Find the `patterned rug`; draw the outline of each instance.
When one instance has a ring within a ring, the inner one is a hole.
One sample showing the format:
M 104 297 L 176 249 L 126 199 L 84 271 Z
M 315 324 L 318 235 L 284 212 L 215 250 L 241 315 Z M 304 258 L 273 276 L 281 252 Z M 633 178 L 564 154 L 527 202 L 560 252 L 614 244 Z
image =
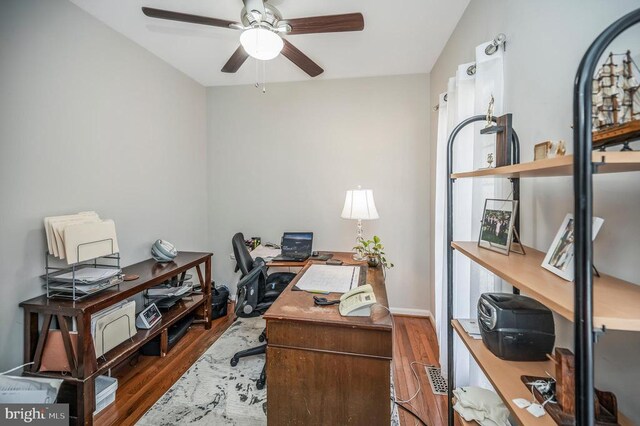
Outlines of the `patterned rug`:
M 259 345 L 258 337 L 265 326 L 265 321 L 259 317 L 238 319 L 225 332 L 156 403 L 139 421 L 136 425 L 145 426 L 172 426 L 177 424 L 257 426 L 266 424 L 266 387 L 262 390 L 257 390 L 255 385 L 264 364 L 264 355 L 242 358 L 236 367 L 230 367 L 230 360 L 236 351 Z M 399 426 L 397 408 L 393 406 L 391 426 Z M 391 391 L 393 396 L 393 379 Z

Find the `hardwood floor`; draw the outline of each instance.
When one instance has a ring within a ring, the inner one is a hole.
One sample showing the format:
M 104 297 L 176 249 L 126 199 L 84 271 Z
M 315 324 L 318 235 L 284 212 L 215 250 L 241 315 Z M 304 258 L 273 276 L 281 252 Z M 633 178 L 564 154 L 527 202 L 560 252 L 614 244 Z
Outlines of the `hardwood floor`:
M 394 315 L 394 351 L 393 358 L 394 380 L 397 400 L 406 400 L 413 396 L 418 387 L 418 383 L 410 367 L 411 362 L 415 361 L 425 364 L 439 366 L 438 359 L 438 346 L 435 329 L 429 318 L 422 318 Z M 415 364 L 414 369 L 417 374 L 421 390 L 412 401 L 403 405 L 411 410 L 416 414 L 429 426 L 439 426 L 447 424 L 447 404 L 446 396 L 433 395 L 424 365 Z M 400 409 L 400 420 L 402 426 L 412 426 L 420 423 L 410 414 Z
M 117 399 L 114 403 L 94 417 L 94 425 L 121 425 L 125 426 L 135 424 L 144 414 L 188 369 L 224 332 L 233 323 L 233 305 L 229 304 L 228 309 L 229 314 L 225 317 L 213 321 L 211 330 L 206 330 L 200 326 L 194 326 L 169 352 L 166 357 L 160 360 L 156 357 L 140 356 L 131 358 L 129 363 L 124 363 L 112 372 L 118 379 Z
M 214 321 L 211 331 L 195 326 L 160 362 L 155 358 L 140 356 L 131 360 L 132 365 L 126 363 L 111 373 L 119 379 L 118 396 L 117 401 L 95 417 L 95 425 L 133 425 L 224 332 L 233 323 L 232 306 L 229 305 L 229 316 Z M 429 319 L 395 315 L 394 320 L 394 358 L 393 362 L 394 378 L 397 399 L 405 400 L 414 394 L 417 388 L 416 380 L 410 368 L 410 362 L 416 361 L 426 364 L 437 365 L 438 349 L 435 331 Z M 433 394 L 423 365 L 415 364 L 414 368 L 418 376 L 421 389 L 415 399 L 404 405 L 416 413 L 429 426 L 446 425 L 446 397 Z M 399 408 L 401 426 L 411 426 L 420 424 L 412 415 Z

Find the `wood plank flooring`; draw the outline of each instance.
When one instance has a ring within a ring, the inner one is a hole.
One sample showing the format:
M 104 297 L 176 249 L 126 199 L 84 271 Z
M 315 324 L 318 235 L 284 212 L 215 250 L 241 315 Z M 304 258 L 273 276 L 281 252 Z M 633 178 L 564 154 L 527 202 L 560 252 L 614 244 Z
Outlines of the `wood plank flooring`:
M 393 358 L 394 380 L 397 400 L 406 400 L 413 396 L 418 387 L 418 383 L 410 367 L 411 362 L 415 361 L 425 364 L 439 366 L 438 359 L 438 345 L 435 331 L 430 320 L 426 318 L 413 317 L 394 315 L 394 351 Z M 421 391 L 412 401 L 403 405 L 411 410 L 416 414 L 429 426 L 441 426 L 447 424 L 447 396 L 433 395 L 424 366 L 416 363 L 413 367 L 417 374 Z M 411 426 L 421 424 L 410 414 L 400 409 L 401 426 Z
M 233 321 L 233 305 L 229 304 L 228 309 L 229 314 L 225 317 L 213 321 L 211 330 L 206 330 L 200 326 L 194 326 L 169 352 L 165 358 L 142 356 L 131 358 L 129 363 L 124 363 L 111 373 L 119 379 L 116 401 L 111 405 L 94 417 L 94 425 L 121 425 L 126 426 L 135 424 L 144 414 L 151 407 L 227 329 Z
M 214 321 L 212 330 L 205 330 L 201 327 L 194 327 L 163 359 L 141 356 L 131 359 L 131 365 L 127 363 L 112 372 L 119 380 L 118 396 L 117 401 L 95 417 L 95 425 L 133 425 L 171 386 L 220 336 L 233 323 L 232 305 L 229 305 L 229 316 Z M 394 379 L 397 398 L 405 400 L 414 394 L 417 388 L 417 382 L 409 366 L 413 360 L 426 364 L 438 365 L 438 348 L 435 331 L 429 319 L 395 315 L 394 320 Z M 428 426 L 437 426 L 446 425 L 446 396 L 433 395 L 423 365 L 414 365 L 421 388 L 415 399 L 404 405 L 416 413 Z M 408 413 L 399 408 L 401 426 L 413 426 L 420 423 Z

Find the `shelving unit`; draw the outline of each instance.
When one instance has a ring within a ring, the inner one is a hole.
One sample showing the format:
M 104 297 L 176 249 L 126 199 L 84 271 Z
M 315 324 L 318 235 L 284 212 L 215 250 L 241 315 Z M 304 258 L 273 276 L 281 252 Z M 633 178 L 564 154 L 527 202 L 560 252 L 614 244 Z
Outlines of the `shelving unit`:
M 572 155 L 568 155 L 559 157 L 512 165 L 501 167 L 482 169 L 465 172 L 454 173 L 450 176 L 455 179 L 462 178 L 484 177 L 509 178 L 542 177 L 565 176 L 572 176 L 574 171 L 573 166 L 574 159 Z M 636 171 L 640 171 L 640 152 L 608 152 L 593 152 L 592 157 L 592 161 L 598 174 L 607 173 L 614 173 Z
M 453 317 L 453 250 L 457 251 L 489 270 L 574 323 L 575 379 L 575 420 L 578 425 L 593 426 L 595 421 L 594 394 L 593 347 L 595 338 L 594 326 L 603 331 L 607 329 L 640 331 L 640 287 L 612 276 L 593 277 L 592 223 L 593 195 L 593 174 L 640 171 L 640 152 L 594 152 L 591 125 L 591 95 L 593 75 L 599 59 L 613 40 L 626 29 L 640 22 L 640 8 L 612 23 L 594 42 L 585 53 L 578 69 L 574 92 L 574 155 L 520 164 L 515 158 L 509 166 L 458 173 L 453 173 L 453 146 L 457 135 L 465 126 L 485 118 L 481 115 L 468 118 L 454 128 L 449 137 L 447 149 L 447 168 L 449 177 L 447 188 L 447 299 L 448 331 L 447 335 L 449 396 L 448 401 L 448 425 L 453 426 L 455 419 L 452 403 L 454 381 L 453 344 L 453 332 L 457 333 L 520 424 L 527 425 L 555 425 L 549 414 L 538 419 L 513 405 L 512 398 L 530 396 L 530 392 L 520 379 L 522 375 L 544 376 L 556 370 L 550 362 L 535 363 L 502 361 L 491 353 L 481 341 L 471 339 Z M 479 248 L 475 242 L 453 242 L 453 185 L 456 179 L 482 177 L 509 178 L 514 185 L 514 200 L 518 193 L 517 186 L 521 177 L 573 176 L 575 205 L 574 252 L 575 283 L 568 282 L 541 268 L 544 253 L 527 247 L 525 255 L 514 254 L 507 256 Z M 621 425 L 633 424 L 619 412 L 618 420 Z
M 109 288 L 93 296 L 76 302 L 66 299 L 50 299 L 44 295 L 19 303 L 24 311 L 24 363 L 34 362 L 23 374 L 33 376 L 63 379 L 65 383 L 59 394 L 60 402 L 70 403 L 70 415 L 77 424 L 92 425 L 95 406 L 94 381 L 97 376 L 105 374 L 126 360 L 152 339 L 160 336 L 160 358 L 165 356 L 168 351 L 168 328 L 188 314 L 194 313 L 197 319 L 193 322 L 201 324 L 207 329 L 211 329 L 211 253 L 181 252 L 171 263 L 160 264 L 151 259 L 123 268 L 123 274 L 138 275 L 138 279 L 121 283 L 117 289 Z M 184 278 L 188 270 L 193 268 L 197 271 L 202 293 L 185 297 L 169 310 L 162 313 L 161 321 L 149 330 L 140 329 L 130 338 L 97 359 L 91 333 L 91 318 L 93 314 L 136 295 L 147 289 L 180 275 Z M 60 329 L 65 346 L 65 354 L 72 371 L 66 374 L 54 372 L 39 372 L 45 345 L 54 317 Z M 72 347 L 69 329 L 77 323 L 77 349 Z
M 508 256 L 478 247 L 477 242 L 452 242 L 452 248 L 537 300 L 570 321 L 574 321 L 574 283 L 563 279 L 541 267 L 545 253 L 525 246 L 526 255 L 513 254 Z M 594 312 L 593 321 L 596 328 L 602 329 L 634 331 L 640 331 L 640 286 L 602 273 L 600 277 L 594 277 Z
M 553 372 L 555 367 L 552 361 L 532 362 L 505 361 L 498 358 L 486 348 L 482 341 L 471 338 L 464 330 L 462 325 L 455 319 L 452 324 L 455 331 L 484 373 L 488 378 L 515 418 L 522 424 L 536 426 L 552 426 L 556 424 L 548 414 L 537 419 L 525 410 L 520 409 L 511 401 L 516 398 L 531 399 L 531 393 L 521 381 L 520 377 L 524 375 L 545 377 L 549 373 Z M 619 423 L 624 426 L 633 426 L 632 422 L 619 412 Z M 465 421 L 466 424 L 474 424 Z
M 525 410 L 519 409 L 511 400 L 515 398 L 531 399 L 531 393 L 525 385 L 521 382 L 520 377 L 524 375 L 539 376 L 545 377 L 547 372 L 554 372 L 554 366 L 551 361 L 535 362 L 527 362 L 505 361 L 498 358 L 486 348 L 482 340 L 476 340 L 469 337 L 457 320 L 453 320 L 452 324 L 455 331 L 460 337 L 466 347 L 514 416 L 522 424 L 537 426 L 551 426 L 556 424 L 549 415 L 536 418 Z

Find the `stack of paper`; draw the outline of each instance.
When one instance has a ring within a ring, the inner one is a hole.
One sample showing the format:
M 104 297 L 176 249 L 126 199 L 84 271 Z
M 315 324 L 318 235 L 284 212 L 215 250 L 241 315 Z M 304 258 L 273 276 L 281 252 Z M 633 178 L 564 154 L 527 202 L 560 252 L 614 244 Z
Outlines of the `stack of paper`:
M 471 338 L 478 340 L 482 339 L 481 333 L 477 319 L 458 319 L 458 321 L 463 328 Z
M 46 275 L 42 276 L 43 279 L 48 279 L 49 290 L 65 293 L 73 293 L 73 291 L 81 295 L 91 294 L 113 286 L 122 282 L 122 270 L 118 268 L 99 267 L 95 268 L 90 265 L 82 265 L 76 268 L 75 273 L 68 269 L 51 274 L 47 277 Z
M 57 397 L 58 391 L 63 381 L 64 380 L 58 379 L 40 378 L 0 375 L 0 404 L 51 404 L 55 402 Z
M 359 286 L 360 266 L 339 266 L 314 264 L 308 268 L 296 284 L 296 287 L 301 290 L 315 292 L 345 293 Z
M 101 220 L 95 211 L 88 211 L 72 215 L 45 217 L 44 223 L 47 240 L 48 250 L 50 254 L 61 259 L 66 259 L 68 264 L 72 264 L 119 252 L 115 228 L 113 220 Z
M 147 298 L 160 298 L 173 297 L 185 295 L 193 290 L 193 285 L 190 281 L 183 284 L 185 285 L 175 287 L 162 285 L 162 286 L 153 287 L 147 290 Z

